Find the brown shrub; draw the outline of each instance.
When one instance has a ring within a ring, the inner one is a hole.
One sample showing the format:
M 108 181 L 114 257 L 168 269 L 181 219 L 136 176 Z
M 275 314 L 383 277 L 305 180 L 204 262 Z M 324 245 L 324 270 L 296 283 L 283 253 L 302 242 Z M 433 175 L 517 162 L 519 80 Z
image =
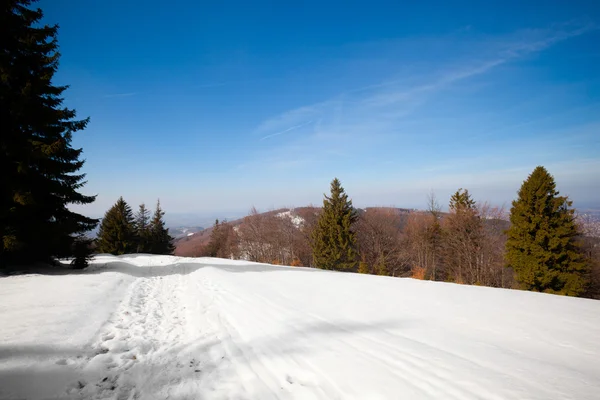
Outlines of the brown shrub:
M 295 258 L 295 260 L 294 258 L 290 264 L 290 266 L 297 267 L 301 267 L 302 265 L 301 261 L 297 258 Z
M 420 267 L 416 266 L 411 269 L 411 277 L 414 279 L 424 280 L 427 269 L 423 267 Z

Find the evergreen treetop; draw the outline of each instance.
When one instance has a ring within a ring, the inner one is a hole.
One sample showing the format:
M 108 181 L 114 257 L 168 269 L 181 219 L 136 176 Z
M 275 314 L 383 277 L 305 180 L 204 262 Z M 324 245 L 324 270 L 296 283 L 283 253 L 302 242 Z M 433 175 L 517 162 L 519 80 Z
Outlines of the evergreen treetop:
M 472 198 L 468 190 L 460 188 L 452 195 L 450 200 L 449 207 L 450 211 L 457 213 L 465 211 L 474 211 L 476 207 L 476 202 Z
M 163 219 L 164 215 L 165 214 L 160 205 L 160 200 L 158 200 L 154 214 L 150 224 L 150 235 L 149 252 L 153 254 L 172 254 L 175 249 L 173 242 L 174 239 L 169 235 L 168 228 L 165 227 L 165 223 Z
M 135 232 L 135 223 L 132 211 L 129 205 L 128 205 L 121 196 L 116 203 L 106 212 L 104 217 L 101 222 L 100 229 L 98 235 L 98 252 L 103 253 L 108 253 L 116 255 L 131 253 L 135 252 L 137 248 L 137 240 Z
M 150 227 L 150 211 L 146 207 L 143 202 L 139 207 L 138 211 L 135 215 L 135 219 L 134 223 L 135 227 L 135 231 L 138 243 L 136 253 L 146 253 L 150 252 L 150 238 L 151 234 Z
M 588 282 L 589 267 L 580 252 L 576 240 L 579 233 L 574 216 L 574 210 L 570 208 L 572 203 L 566 196 L 559 196 L 554 179 L 543 166 L 538 166 L 523 183 L 518 193 L 518 199 L 513 201 L 510 216 L 511 225 L 507 233 L 506 258 L 509 266 L 513 268 L 517 280 L 523 289 L 576 296 L 584 292 Z

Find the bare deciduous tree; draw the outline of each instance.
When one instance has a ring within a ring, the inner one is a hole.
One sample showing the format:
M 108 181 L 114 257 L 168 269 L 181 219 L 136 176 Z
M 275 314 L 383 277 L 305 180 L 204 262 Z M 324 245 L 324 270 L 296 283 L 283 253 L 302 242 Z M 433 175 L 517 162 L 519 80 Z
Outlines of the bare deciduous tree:
M 239 244 L 241 257 L 251 261 L 288 265 L 292 264 L 301 265 L 300 256 L 308 261 L 310 254 L 304 254 L 306 248 L 310 249 L 309 243 L 304 241 L 303 222 L 298 225 L 298 220 L 293 220 L 294 216 L 291 211 L 283 212 L 276 212 L 260 213 L 253 207 L 249 215 L 243 220 L 238 229 Z
M 508 226 L 505 213 L 503 208 L 493 207 L 487 203 L 476 204 L 470 197 L 467 191 L 458 190 L 452 197 L 450 207 L 450 213 L 443 219 L 443 247 L 444 263 L 448 279 L 460 283 L 474 284 L 501 287 L 511 287 L 513 283 L 512 272 L 505 267 L 504 254 L 504 247 L 506 239 L 505 231 Z
M 480 250 L 479 260 L 481 271 L 480 277 L 482 285 L 498 287 L 511 288 L 514 283 L 513 273 L 511 269 L 506 267 L 504 257 L 506 238 L 505 232 L 509 225 L 508 219 L 504 207 L 493 207 L 489 203 L 485 202 L 478 206 L 478 212 L 483 224 L 483 239 Z
M 581 235 L 579 239 L 579 244 L 582 252 L 590 264 L 590 283 L 585 296 L 596 299 L 600 299 L 600 222 L 591 215 L 587 214 L 577 214 L 577 221 Z
M 407 249 L 413 276 L 418 277 L 428 277 L 433 280 L 440 279 L 439 269 L 440 227 L 437 215 L 430 212 L 414 212 L 409 215 L 404 231 L 406 237 Z
M 298 217 L 302 219 L 302 224 L 299 226 L 296 238 L 295 250 L 298 264 L 304 266 L 309 267 L 313 267 L 313 259 L 311 242 L 312 238 L 312 233 L 317 223 L 321 209 L 312 205 L 295 210 Z
M 209 256 L 223 258 L 230 258 L 234 259 L 239 257 L 238 250 L 238 238 L 233 226 L 226 221 L 219 222 L 217 219 L 212 230 L 210 240 L 205 249 L 201 250 L 205 252 Z
M 407 254 L 401 230 L 401 217 L 398 210 L 389 208 L 370 208 L 360 215 L 356 227 L 358 247 L 361 258 L 367 265 L 372 274 L 377 274 L 395 276 L 401 275 L 408 267 L 408 263 Z

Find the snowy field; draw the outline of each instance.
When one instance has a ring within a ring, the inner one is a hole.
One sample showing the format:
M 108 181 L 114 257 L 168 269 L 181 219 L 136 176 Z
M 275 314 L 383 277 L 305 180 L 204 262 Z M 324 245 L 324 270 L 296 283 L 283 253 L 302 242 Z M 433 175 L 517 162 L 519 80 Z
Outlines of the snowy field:
M 0 398 L 5 399 L 388 399 L 600 399 L 600 302 L 541 294 L 404 279 L 339 273 L 206 258 L 196 259 L 161 256 L 130 255 L 120 257 L 98 256 L 88 270 L 69 274 L 51 273 L 0 277 Z

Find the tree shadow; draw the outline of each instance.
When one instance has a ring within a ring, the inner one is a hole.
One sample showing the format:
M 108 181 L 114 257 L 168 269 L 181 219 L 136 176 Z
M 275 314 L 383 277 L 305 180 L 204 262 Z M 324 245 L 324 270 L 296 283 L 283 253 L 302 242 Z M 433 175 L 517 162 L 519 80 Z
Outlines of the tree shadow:
M 268 335 L 246 342 L 224 343 L 218 339 L 176 346 L 152 358 L 140 357 L 139 361 L 127 371 L 102 367 L 93 371 L 84 367 L 98 354 L 93 348 L 83 349 L 42 345 L 5 345 L 0 348 L 0 360 L 7 365 L 14 364 L 12 368 L 0 368 L 0 398 L 4 395 L 28 398 L 84 398 L 98 392 L 113 393 L 115 398 L 125 398 L 136 391 L 145 390 L 131 385 L 130 377 L 137 377 L 134 383 L 141 384 L 147 381 L 156 394 L 169 391 L 175 386 L 187 388 L 188 392 L 194 388 L 206 390 L 206 384 L 217 386 L 235 381 L 238 376 L 237 365 L 241 363 L 266 362 L 300 353 L 310 359 L 312 351 L 327 351 L 326 344 L 319 348 L 319 336 L 343 340 L 344 335 L 350 336 L 361 332 L 378 331 L 385 329 L 396 329 L 407 325 L 398 321 L 381 321 L 370 324 L 344 321 L 316 321 L 278 334 L 275 339 L 278 346 L 274 346 L 274 336 Z M 180 395 L 169 395 L 170 399 L 184 399 L 197 398 L 193 392 Z M 211 349 L 219 348 L 224 356 L 210 357 Z M 274 393 L 253 393 L 254 398 L 272 397 Z M 297 344 L 307 341 L 318 344 L 309 348 Z M 288 376 L 286 371 L 278 370 L 277 374 L 284 379 Z M 29 367 L 17 362 L 24 359 L 30 361 Z M 273 364 L 282 367 L 279 360 Z
M 395 321 L 380 321 L 368 324 L 359 322 L 341 321 L 320 321 L 307 324 L 274 336 L 266 336 L 250 341 L 236 344 L 223 358 L 204 363 L 200 372 L 196 369 L 191 368 L 181 374 L 181 381 L 200 382 L 207 377 L 210 379 L 215 376 L 215 371 L 219 372 L 217 376 L 222 377 L 222 381 L 230 381 L 239 376 L 239 371 L 235 370 L 237 363 L 253 364 L 257 361 L 261 366 L 270 361 L 276 361 L 272 365 L 277 366 L 277 370 L 269 372 L 280 376 L 282 385 L 292 385 L 296 378 L 294 368 L 298 367 L 296 360 L 292 360 L 290 367 L 292 371 L 286 371 L 282 369 L 282 359 L 295 355 L 303 355 L 313 364 L 310 358 L 315 355 L 311 353 L 328 351 L 327 343 L 319 343 L 318 337 L 326 336 L 330 340 L 343 340 L 344 336 L 351 336 L 362 332 L 379 331 L 387 329 L 396 329 L 407 326 L 407 322 Z M 263 392 L 253 392 L 249 398 L 273 398 L 273 393 L 269 391 Z M 179 400 L 195 398 L 194 393 L 178 395 L 168 397 L 171 399 Z M 314 372 L 323 378 L 324 382 L 330 379 L 321 371 L 302 371 L 307 373 Z M 311 343 L 310 348 L 297 343 L 303 341 Z M 275 341 L 283 346 L 273 350 Z M 169 365 L 163 365 L 160 369 L 169 370 Z M 314 388 L 316 392 L 320 391 L 319 387 L 315 384 Z M 263 379 L 256 372 L 256 380 Z M 192 348 L 190 354 L 194 353 L 193 345 L 189 345 Z M 289 393 L 282 393 L 284 395 L 289 398 Z M 261 386 L 256 385 L 255 390 Z M 339 394 L 341 399 L 344 394 Z M 212 346 L 218 346 L 218 342 Z M 168 379 L 164 380 L 168 385 Z M 216 382 L 217 387 L 220 382 Z
M 118 256 L 100 254 L 95 257 L 95 262 L 85 269 L 75 269 L 70 265 L 68 260 L 63 260 L 55 265 L 43 264 L 37 264 L 22 266 L 9 266 L 0 271 L 0 279 L 11 276 L 28 275 L 47 275 L 51 276 L 70 275 L 84 275 L 99 274 L 107 272 L 118 272 L 138 278 L 144 277 L 148 278 L 172 275 L 187 275 L 205 267 L 216 268 L 224 271 L 237 273 L 252 272 L 310 272 L 325 271 L 313 268 L 301 267 L 292 267 L 258 263 L 250 261 L 230 260 L 215 258 L 195 258 L 183 259 L 179 257 L 173 257 L 173 262 L 165 262 L 164 256 L 157 256 L 150 254 L 129 254 Z M 164 262 L 158 265 L 140 266 L 128 261 L 147 257 L 153 257 Z
M 14 266 L 5 268 L 0 275 L 0 279 L 11 276 L 28 275 L 45 275 L 50 276 L 73 275 L 90 275 L 111 272 L 117 272 L 136 277 L 144 277 L 148 278 L 175 275 L 185 275 L 190 274 L 202 268 L 210 267 L 233 273 L 262 272 L 334 272 L 305 267 L 296 267 L 282 266 L 246 261 L 209 258 L 187 258 L 173 257 L 173 262 L 156 265 L 140 266 L 128 261 L 149 257 L 154 257 L 158 260 L 165 261 L 164 256 L 157 256 L 146 254 L 132 254 L 119 256 L 101 255 L 96 256 L 95 262 L 85 269 L 73 269 L 68 261 L 61 261 L 57 265 L 37 264 L 26 266 Z
M 71 347 L 43 345 L 33 344 L 35 345 L 6 345 L 2 344 L 0 347 L 0 361 L 7 359 L 23 358 L 36 359 L 44 359 L 51 358 L 55 356 L 76 356 L 82 353 Z
M 197 261 L 174 261 L 173 263 L 161 265 L 141 266 L 130 263 L 125 260 L 111 261 L 85 270 L 72 272 L 76 274 L 99 274 L 109 272 L 117 272 L 129 275 L 133 277 L 146 278 L 176 275 L 187 275 L 204 268 L 212 268 L 232 273 L 281 272 L 327 272 L 325 271 L 316 269 L 299 267 L 290 267 L 233 260 L 229 263 L 223 263 L 223 259 L 218 259 L 218 262 L 211 262 L 210 258 L 205 259 L 197 259 Z M 139 256 L 130 258 L 138 258 Z

